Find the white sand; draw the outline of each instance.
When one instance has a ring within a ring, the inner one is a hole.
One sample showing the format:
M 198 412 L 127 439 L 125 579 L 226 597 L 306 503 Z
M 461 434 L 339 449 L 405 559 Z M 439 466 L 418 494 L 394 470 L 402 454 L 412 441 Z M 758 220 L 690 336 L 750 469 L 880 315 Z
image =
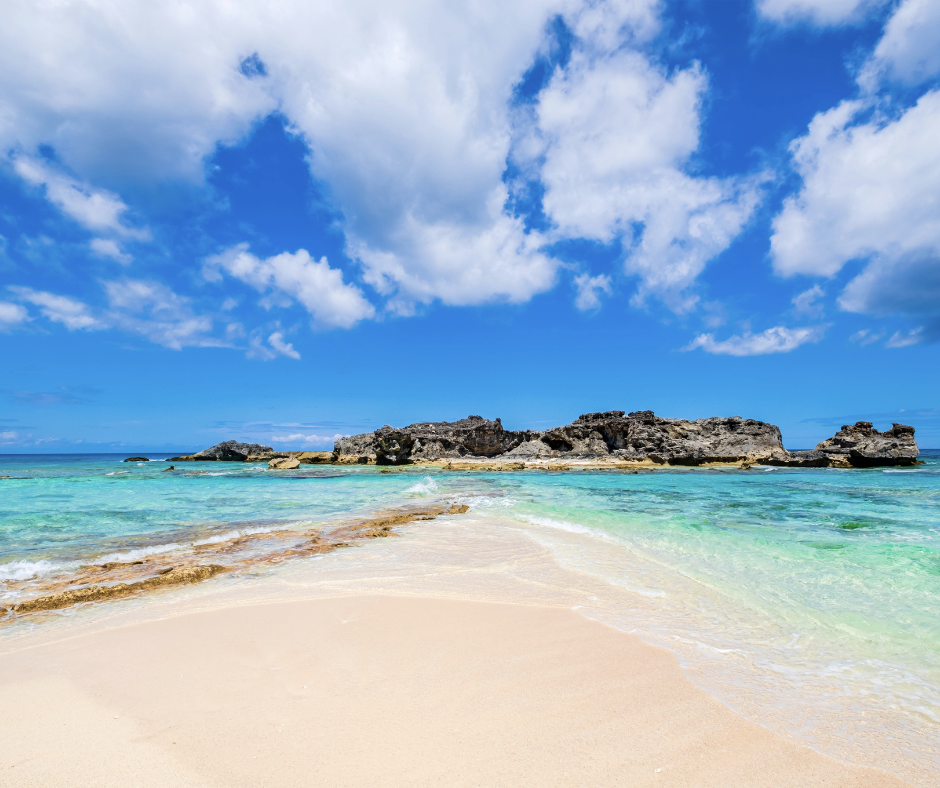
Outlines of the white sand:
M 360 596 L 229 607 L 97 631 L 0 655 L 0 786 L 114 786 L 473 786 L 769 786 L 900 786 L 908 784 L 883 772 L 844 764 L 787 741 L 738 716 L 686 680 L 672 654 L 565 609 L 443 599 Z

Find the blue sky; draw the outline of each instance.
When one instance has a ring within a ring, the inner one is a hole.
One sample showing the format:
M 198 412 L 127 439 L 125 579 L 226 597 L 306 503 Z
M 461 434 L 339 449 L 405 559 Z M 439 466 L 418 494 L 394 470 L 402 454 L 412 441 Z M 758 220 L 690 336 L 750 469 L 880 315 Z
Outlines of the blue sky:
M 651 409 L 667 417 L 742 415 L 777 423 L 789 448 L 810 447 L 849 420 L 912 423 L 923 447 L 940 447 L 940 47 L 940 4 L 933 0 L 774 0 L 435 2 L 201 2 L 172 6 L 113 0 L 46 5 L 13 0 L 0 13 L 0 452 L 196 449 L 233 437 L 289 449 L 329 447 L 338 434 L 478 413 L 517 428 L 545 428 L 599 409 Z

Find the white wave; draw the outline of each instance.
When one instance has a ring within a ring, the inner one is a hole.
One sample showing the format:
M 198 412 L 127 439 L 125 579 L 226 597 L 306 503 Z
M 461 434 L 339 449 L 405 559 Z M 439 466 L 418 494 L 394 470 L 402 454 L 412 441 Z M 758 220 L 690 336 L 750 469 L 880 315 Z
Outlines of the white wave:
M 104 475 L 110 476 L 119 475 L 125 475 L 129 473 L 128 471 L 116 471 L 114 472 L 110 472 Z
M 0 581 L 15 581 L 28 580 L 55 572 L 74 568 L 78 565 L 73 562 L 55 562 L 44 559 L 38 561 L 16 560 L 0 565 Z
M 197 540 L 192 543 L 195 546 L 222 543 L 246 536 L 274 532 L 280 530 L 284 530 L 284 526 L 276 527 L 257 527 L 241 529 L 237 529 L 203 539 Z
M 582 535 L 587 535 L 603 539 L 609 541 L 617 541 L 610 536 L 602 531 L 578 524 L 565 521 L 554 520 L 554 519 L 532 515 L 518 515 L 518 519 L 532 524 Z
M 881 471 L 884 473 L 920 473 L 928 469 L 888 469 Z
M 183 549 L 184 545 L 176 543 L 168 543 L 170 544 L 156 545 L 120 552 L 111 553 L 86 563 L 110 563 L 114 562 L 125 563 L 156 555 L 177 551 Z
M 768 467 L 764 469 L 764 472 L 771 472 L 776 470 L 776 468 L 774 467 Z
M 419 482 L 405 490 L 405 492 L 425 495 L 438 492 L 438 486 L 432 477 L 428 476 L 421 482 Z

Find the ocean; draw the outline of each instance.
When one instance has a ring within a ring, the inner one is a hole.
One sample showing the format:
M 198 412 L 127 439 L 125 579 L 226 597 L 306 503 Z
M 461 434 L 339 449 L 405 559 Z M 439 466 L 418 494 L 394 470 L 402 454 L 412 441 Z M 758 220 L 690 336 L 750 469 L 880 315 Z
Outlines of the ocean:
M 35 589 L 92 564 L 135 561 L 147 556 L 190 557 L 203 546 L 288 530 L 327 528 L 386 509 L 440 500 L 467 503 L 466 516 L 399 528 L 402 539 L 376 540 L 357 559 L 352 549 L 329 565 L 319 556 L 269 566 L 269 573 L 305 571 L 309 577 L 342 561 L 361 566 L 364 555 L 383 556 L 390 578 L 396 561 L 413 566 L 422 559 L 429 588 L 445 574 L 481 584 L 480 556 L 485 554 L 490 574 L 515 575 L 553 601 L 578 607 L 582 613 L 673 651 L 691 680 L 748 718 L 836 757 L 883 767 L 923 784 L 940 783 L 940 452 L 924 452 L 920 467 L 855 470 L 772 468 L 538 472 L 451 472 L 433 468 L 382 469 L 364 466 L 304 466 L 294 471 L 271 471 L 261 464 L 179 463 L 167 474 L 167 462 L 124 463 L 124 455 L 0 455 L 0 500 L 0 606 L 8 607 L 37 593 Z M 534 544 L 546 561 L 525 565 L 506 545 Z M 0 618 L 0 638 L 20 632 L 29 616 Z M 451 538 L 446 560 L 429 556 Z M 456 548 L 472 536 L 465 557 Z M 72 609 L 42 619 L 76 616 Z M 420 593 L 422 581 L 412 579 L 410 589 Z

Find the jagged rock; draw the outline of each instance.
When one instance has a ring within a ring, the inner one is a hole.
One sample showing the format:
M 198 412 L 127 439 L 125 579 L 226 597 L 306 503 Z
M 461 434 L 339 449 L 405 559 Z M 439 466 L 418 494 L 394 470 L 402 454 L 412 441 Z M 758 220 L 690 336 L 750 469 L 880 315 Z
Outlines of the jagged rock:
M 219 461 L 242 462 L 259 462 L 285 456 L 282 452 L 277 452 L 270 447 L 258 444 L 250 444 L 229 440 L 218 444 L 195 454 L 170 458 L 171 461 Z
M 277 458 L 269 460 L 268 467 L 272 469 L 294 469 L 300 467 L 301 461 L 296 457 L 286 457 L 284 458 Z
M 652 411 L 584 413 L 572 423 L 543 432 L 505 430 L 500 421 L 471 416 L 456 422 L 418 423 L 399 429 L 386 425 L 376 431 L 337 439 L 333 452 L 279 452 L 267 446 L 227 441 L 193 455 L 171 458 L 177 460 L 267 461 L 272 468 L 295 468 L 301 463 L 326 462 L 395 465 L 444 459 L 570 460 L 601 460 L 647 462 L 662 465 L 698 465 L 711 462 L 777 465 L 795 467 L 867 467 L 881 465 L 910 465 L 917 462 L 918 450 L 912 427 L 897 424 L 882 434 L 866 421 L 843 427 L 839 433 L 810 451 L 787 452 L 783 446 L 780 431 L 775 425 L 752 419 L 715 417 L 691 421 L 658 417 Z
M 832 460 L 842 459 L 853 467 L 867 467 L 891 465 L 914 465 L 920 452 L 914 437 L 915 430 L 911 426 L 894 423 L 891 429 L 884 432 L 877 431 L 870 422 L 859 421 L 852 425 L 845 425 L 831 438 L 821 442 L 816 446 L 816 451 L 824 454 Z
M 647 460 L 660 464 L 683 465 L 696 465 L 708 462 L 763 462 L 773 459 L 784 460 L 787 454 L 783 446 L 779 429 L 772 424 L 738 417 L 701 419 L 693 421 L 657 417 L 652 411 L 639 411 L 626 414 L 622 411 L 582 414 L 571 424 L 546 431 L 541 437 L 541 442 L 547 445 L 551 452 L 548 456 L 593 458 L 607 456 L 618 459 Z
M 478 416 L 469 417 L 455 422 L 418 423 L 399 429 L 387 425 L 374 432 L 340 439 L 335 443 L 334 456 L 338 462 L 359 462 L 395 465 L 417 461 L 467 457 L 494 457 L 510 452 L 525 442 L 538 437 L 540 433 L 529 431 L 506 431 L 499 420 L 491 421 Z
M 129 457 L 122 461 L 127 462 L 150 462 L 149 458 L 143 457 Z

